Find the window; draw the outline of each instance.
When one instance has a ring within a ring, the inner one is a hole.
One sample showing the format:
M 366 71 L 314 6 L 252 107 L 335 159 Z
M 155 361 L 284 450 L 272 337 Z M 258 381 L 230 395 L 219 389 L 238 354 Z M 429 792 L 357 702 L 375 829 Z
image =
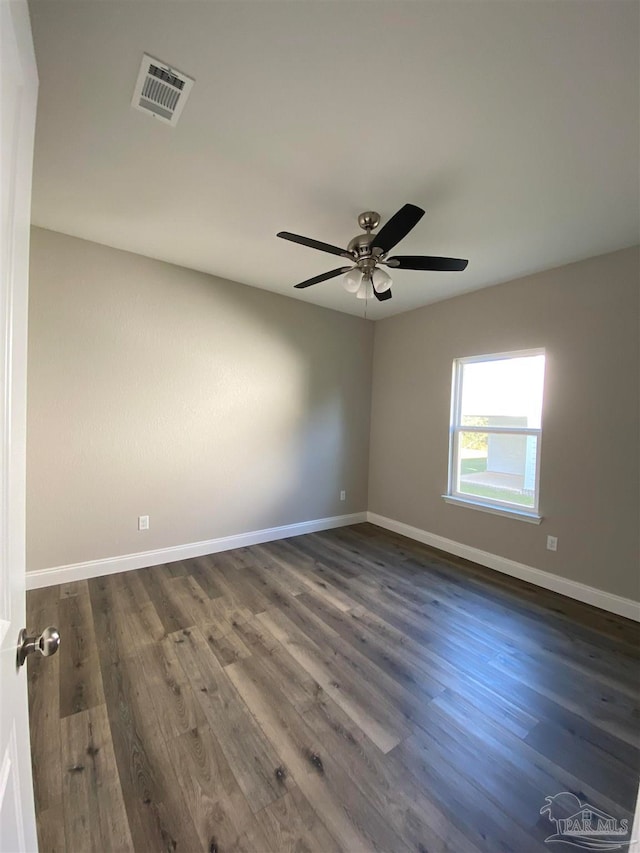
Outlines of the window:
M 538 504 L 539 465 L 545 357 L 544 350 L 530 350 L 458 359 L 454 361 L 450 435 L 449 488 L 446 500 L 539 523 Z

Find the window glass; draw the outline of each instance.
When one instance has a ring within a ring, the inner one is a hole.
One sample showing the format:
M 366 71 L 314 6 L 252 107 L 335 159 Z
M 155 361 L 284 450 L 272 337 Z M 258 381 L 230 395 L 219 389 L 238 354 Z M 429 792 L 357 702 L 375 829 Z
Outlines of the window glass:
M 461 425 L 488 426 L 520 426 L 540 428 L 541 424 L 543 383 L 544 379 L 544 355 L 537 355 L 480 361 L 462 362 L 462 372 Z
M 458 445 L 456 479 L 457 490 L 461 495 L 515 504 L 532 509 L 535 505 L 537 447 L 538 439 L 534 436 L 511 433 L 492 434 L 460 431 L 458 435 Z

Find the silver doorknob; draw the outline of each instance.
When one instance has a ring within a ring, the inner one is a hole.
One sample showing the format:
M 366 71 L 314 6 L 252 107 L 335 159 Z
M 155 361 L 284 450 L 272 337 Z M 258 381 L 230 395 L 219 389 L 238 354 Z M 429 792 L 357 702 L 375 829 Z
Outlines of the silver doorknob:
M 21 630 L 18 639 L 17 662 L 19 667 L 23 665 L 28 655 L 33 653 L 39 651 L 41 655 L 47 657 L 56 653 L 60 644 L 60 635 L 57 628 L 51 626 L 46 628 L 39 636 L 27 636 L 26 628 Z

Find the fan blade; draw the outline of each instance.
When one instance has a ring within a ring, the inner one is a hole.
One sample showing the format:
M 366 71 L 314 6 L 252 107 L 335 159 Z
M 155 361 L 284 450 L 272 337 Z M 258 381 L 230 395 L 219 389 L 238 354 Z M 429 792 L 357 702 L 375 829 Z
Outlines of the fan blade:
M 392 294 L 391 289 L 389 289 L 379 294 L 374 287 L 374 295 L 378 301 L 385 301 L 392 298 Z
M 422 256 L 395 256 L 386 260 L 386 263 L 393 268 L 430 271 L 462 271 L 468 266 L 468 260 L 442 257 Z
M 276 236 L 305 246 L 336 255 L 351 258 L 351 254 L 344 249 L 319 241 L 299 235 L 283 231 L 278 232 Z
M 372 248 L 380 248 L 385 254 L 405 237 L 415 226 L 426 212 L 415 205 L 409 204 L 405 204 L 400 210 L 396 212 L 377 234 L 372 244 Z
M 304 281 L 294 286 L 296 288 L 300 289 L 308 287 L 347 272 L 351 270 L 351 267 L 340 267 L 342 268 L 337 268 Z

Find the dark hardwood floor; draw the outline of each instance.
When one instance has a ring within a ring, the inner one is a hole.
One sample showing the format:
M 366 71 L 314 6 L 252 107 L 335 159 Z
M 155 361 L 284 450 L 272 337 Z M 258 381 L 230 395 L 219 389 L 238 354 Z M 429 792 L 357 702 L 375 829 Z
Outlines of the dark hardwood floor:
M 441 553 L 368 524 L 364 524 L 28 593 L 29 629 L 55 623 L 63 635 L 59 654 L 52 659 L 29 659 L 30 717 L 40 851 L 164 851 L 336 853 L 342 851 L 489 853 L 577 849 L 544 841 L 556 827 L 541 810 L 547 797 L 566 791 L 618 819 L 632 819 L 639 774 L 638 625 Z

